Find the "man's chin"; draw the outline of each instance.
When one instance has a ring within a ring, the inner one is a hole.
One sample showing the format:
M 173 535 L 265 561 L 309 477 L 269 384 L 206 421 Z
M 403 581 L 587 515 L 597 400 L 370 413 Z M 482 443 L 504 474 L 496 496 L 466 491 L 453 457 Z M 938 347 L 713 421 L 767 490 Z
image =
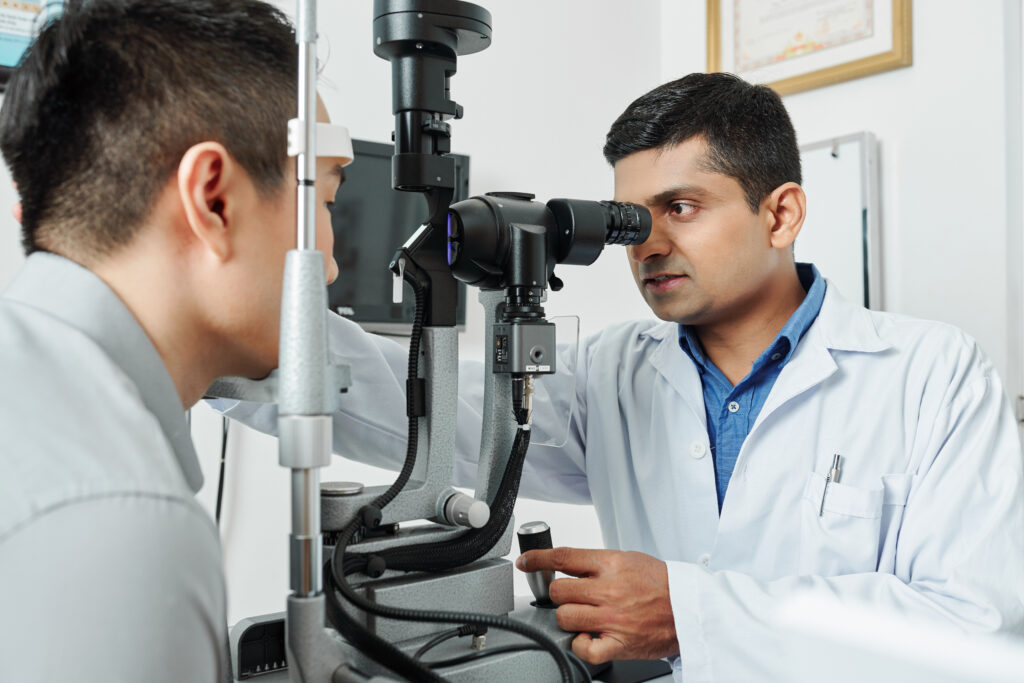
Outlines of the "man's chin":
M 655 302 L 647 301 L 648 305 L 655 316 L 664 321 L 684 325 L 696 325 L 701 324 L 703 316 L 698 311 L 694 311 L 692 307 L 677 305 L 666 305 L 666 302 Z

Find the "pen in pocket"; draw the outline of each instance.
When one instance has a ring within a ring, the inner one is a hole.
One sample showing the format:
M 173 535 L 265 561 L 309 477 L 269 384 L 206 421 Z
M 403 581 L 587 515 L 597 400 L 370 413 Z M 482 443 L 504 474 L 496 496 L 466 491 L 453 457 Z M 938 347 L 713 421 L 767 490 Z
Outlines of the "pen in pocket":
M 829 485 L 834 482 L 838 483 L 840 472 L 840 455 L 835 453 L 831 469 L 826 478 L 825 484 L 822 495 L 819 512 L 819 516 L 823 515 L 824 504 Z

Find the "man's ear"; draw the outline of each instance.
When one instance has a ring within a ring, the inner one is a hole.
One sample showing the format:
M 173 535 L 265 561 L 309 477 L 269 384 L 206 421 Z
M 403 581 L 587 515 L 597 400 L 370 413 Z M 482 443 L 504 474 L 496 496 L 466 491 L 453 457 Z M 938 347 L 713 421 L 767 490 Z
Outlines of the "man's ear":
M 792 182 L 787 182 L 775 189 L 766 200 L 765 205 L 771 217 L 769 238 L 772 247 L 778 249 L 786 248 L 793 244 L 803 224 L 806 213 L 806 196 L 799 184 Z
M 238 174 L 236 163 L 223 145 L 215 142 L 203 142 L 193 146 L 186 151 L 179 164 L 177 176 L 178 193 L 189 228 L 196 239 L 221 261 L 231 258 L 233 243 L 228 217 L 229 195 Z

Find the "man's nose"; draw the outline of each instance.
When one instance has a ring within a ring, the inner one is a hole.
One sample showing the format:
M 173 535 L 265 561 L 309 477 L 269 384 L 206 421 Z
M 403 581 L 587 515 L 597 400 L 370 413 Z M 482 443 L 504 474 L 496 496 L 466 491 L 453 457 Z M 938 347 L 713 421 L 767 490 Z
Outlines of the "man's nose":
M 647 240 L 641 244 L 633 246 L 629 248 L 629 254 L 631 259 L 639 263 L 647 261 L 651 259 L 665 256 L 669 254 L 671 250 L 671 244 L 667 237 L 663 224 L 659 221 L 655 220 L 652 224 L 651 232 Z

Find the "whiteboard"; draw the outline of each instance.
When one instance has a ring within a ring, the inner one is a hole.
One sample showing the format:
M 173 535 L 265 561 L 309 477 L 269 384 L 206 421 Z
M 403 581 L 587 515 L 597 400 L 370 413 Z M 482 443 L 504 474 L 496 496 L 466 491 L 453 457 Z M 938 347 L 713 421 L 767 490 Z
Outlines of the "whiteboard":
M 803 185 L 807 198 L 807 216 L 794 245 L 796 261 L 814 263 L 822 275 L 849 300 L 877 310 L 882 310 L 881 271 L 881 254 L 878 193 L 877 141 L 872 133 L 860 132 L 801 146 Z

